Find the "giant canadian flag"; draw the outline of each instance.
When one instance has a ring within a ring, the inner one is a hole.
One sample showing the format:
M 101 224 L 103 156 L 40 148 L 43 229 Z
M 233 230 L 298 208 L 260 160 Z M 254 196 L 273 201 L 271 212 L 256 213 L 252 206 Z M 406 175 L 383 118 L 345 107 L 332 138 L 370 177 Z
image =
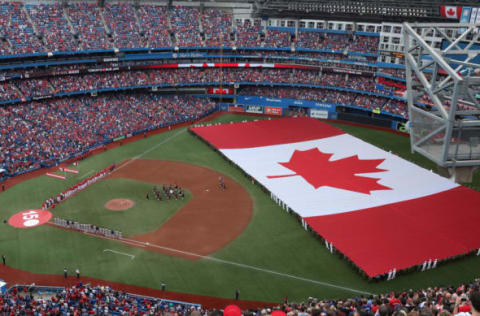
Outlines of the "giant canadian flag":
M 211 144 L 265 187 L 297 214 L 315 231 L 351 260 L 369 276 L 381 275 L 392 269 L 401 270 L 431 260 L 448 258 L 480 248 L 480 236 L 477 231 L 480 220 L 480 194 L 457 184 L 432 172 L 352 136 L 328 124 L 309 118 L 287 118 L 191 128 L 194 132 Z

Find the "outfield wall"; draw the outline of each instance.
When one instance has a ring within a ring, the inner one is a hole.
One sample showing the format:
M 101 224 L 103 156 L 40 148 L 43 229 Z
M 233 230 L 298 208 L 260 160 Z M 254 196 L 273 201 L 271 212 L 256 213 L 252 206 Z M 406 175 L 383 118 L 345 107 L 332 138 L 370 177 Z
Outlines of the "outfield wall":
M 236 113 L 259 114 L 274 116 L 288 116 L 289 107 L 297 107 L 307 109 L 308 116 L 319 119 L 326 119 L 343 121 L 355 123 L 403 132 L 407 132 L 405 128 L 405 119 L 401 116 L 381 111 L 376 112 L 375 110 L 361 107 L 326 103 L 307 100 L 301 100 L 285 98 L 276 98 L 257 96 L 236 96 L 236 104 L 223 103 L 219 105 L 220 110 Z

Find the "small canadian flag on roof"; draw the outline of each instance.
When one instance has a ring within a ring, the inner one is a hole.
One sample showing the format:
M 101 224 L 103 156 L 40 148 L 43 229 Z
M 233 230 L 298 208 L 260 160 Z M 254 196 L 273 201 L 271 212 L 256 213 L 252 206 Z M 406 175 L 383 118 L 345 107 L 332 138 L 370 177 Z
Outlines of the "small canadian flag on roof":
M 460 6 L 447 6 L 441 5 L 440 7 L 441 15 L 442 17 L 452 19 L 460 19 L 462 10 L 462 7 Z

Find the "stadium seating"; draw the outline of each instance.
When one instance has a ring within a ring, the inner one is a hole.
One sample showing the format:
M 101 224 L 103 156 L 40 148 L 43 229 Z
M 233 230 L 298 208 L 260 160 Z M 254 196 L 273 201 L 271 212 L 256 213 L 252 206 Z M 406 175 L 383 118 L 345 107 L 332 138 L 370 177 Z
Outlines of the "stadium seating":
M 0 296 L 0 311 L 6 315 L 87 315 L 91 314 L 98 315 L 221 315 L 230 316 L 251 315 L 275 315 L 279 316 L 308 315 L 322 315 L 335 316 L 356 315 L 371 316 L 375 315 L 390 316 L 420 315 L 425 316 L 478 315 L 480 310 L 480 278 L 472 282 L 458 286 L 438 287 L 400 292 L 391 291 L 387 294 L 372 295 L 368 297 L 358 297 L 334 300 L 330 299 L 321 300 L 310 296 L 306 301 L 296 303 L 287 301 L 274 307 L 263 307 L 255 308 L 241 312 L 236 305 L 228 310 L 239 310 L 235 313 L 227 313 L 226 305 L 224 310 L 206 309 L 196 304 L 172 301 L 132 294 L 106 286 L 99 285 L 93 286 L 79 282 L 73 286 L 55 290 L 50 298 L 46 298 L 35 295 L 38 290 L 35 286 L 28 287 L 16 286 Z
M 67 21 L 63 13 L 63 9 L 60 3 L 53 4 L 24 4 L 33 22 L 36 26 L 42 37 L 45 43 L 43 50 L 48 52 L 57 51 L 73 51 L 78 50 L 78 43 L 75 39 L 70 29 Z
M 260 20 L 254 20 L 253 25 L 249 18 L 243 22 L 239 22 L 236 26 L 236 47 L 260 47 L 261 45 L 260 33 L 261 29 L 261 24 Z
M 113 44 L 109 40 L 100 15 L 100 10 L 96 4 L 94 3 L 75 2 L 69 4 L 66 10 L 75 32 L 77 32 L 82 40 L 82 48 L 87 50 L 92 49 L 103 49 L 112 48 Z
M 292 43 L 299 48 L 326 49 L 344 52 L 377 53 L 379 38 L 372 36 L 362 36 L 350 34 L 332 34 L 313 32 L 301 29 L 298 33 L 298 37 L 292 42 L 292 34 L 288 31 L 270 28 L 264 31 L 260 20 L 238 20 L 234 29 L 232 13 L 221 9 L 178 6 L 170 8 L 148 4 L 135 7 L 129 3 L 107 3 L 102 9 L 93 3 L 76 2 L 65 5 L 58 3 L 33 3 L 7 2 L 0 4 L 0 34 L 4 34 L 5 38 L 0 44 L 0 54 L 15 54 L 39 52 L 70 51 L 113 48 L 172 47 L 170 32 L 174 35 L 176 46 L 183 47 L 201 46 L 214 47 L 218 46 L 291 48 Z M 262 43 L 261 33 L 266 34 Z
M 364 71 L 365 66 L 333 62 L 339 60 L 356 58 L 344 53 L 378 53 L 378 37 L 349 34 L 334 34 L 301 29 L 296 36 L 288 30 L 272 27 L 264 28 L 260 19 L 235 19 L 230 11 L 213 8 L 177 6 L 170 7 L 147 4 L 136 6 L 129 3 L 106 3 L 104 7 L 85 2 L 61 3 L 5 2 L 0 4 L 0 55 L 116 48 L 219 46 L 289 48 L 283 51 L 250 51 L 238 49 L 238 53 L 259 56 L 323 58 L 330 61 L 318 62 L 320 66 Z M 150 127 L 201 116 L 212 108 L 212 104 L 182 97 L 180 107 L 164 98 L 157 101 L 153 95 L 120 95 L 108 99 L 104 96 L 97 98 L 59 99 L 29 103 L 3 108 L 0 139 L 2 150 L 0 167 L 6 166 L 10 175 L 67 158 L 101 141 Z M 1 76 L 5 81 L 0 82 L 0 101 L 9 102 L 41 99 L 59 93 L 79 92 L 107 88 L 137 87 L 142 85 L 209 84 L 220 82 L 269 85 L 274 84 L 324 85 L 327 89 L 262 88 L 256 87 L 240 89 L 240 94 L 247 94 L 305 99 L 336 104 L 358 106 L 371 109 L 376 108 L 406 116 L 406 107 L 403 102 L 365 94 L 393 95 L 393 89 L 389 87 L 379 90 L 371 76 L 353 75 L 305 70 L 237 68 L 221 69 L 216 68 L 200 69 L 140 70 L 83 73 L 74 75 L 48 76 L 29 76 L 39 69 L 5 71 Z M 75 73 L 88 68 L 88 64 L 50 67 L 44 71 L 48 75 L 71 70 Z M 331 49 L 342 53 L 298 52 L 290 51 L 293 45 L 298 48 Z M 383 73 L 404 78 L 403 70 L 379 69 Z M 127 124 L 115 124 L 111 118 L 116 110 Z M 142 98 L 143 108 L 135 108 L 130 98 Z M 154 110 L 158 102 L 165 104 L 166 110 L 160 114 Z M 350 89 L 358 92 L 333 91 L 337 88 Z M 25 152 L 18 152 L 15 144 L 24 146 Z M 363 57 L 366 62 L 375 62 L 375 57 Z M 72 133 L 61 124 L 75 126 Z M 93 108 L 103 114 L 95 116 L 91 114 Z M 129 107 L 121 107 L 128 102 Z
M 177 46 L 182 47 L 203 46 L 200 36 L 200 30 L 199 26 L 200 20 L 200 11 L 196 8 L 176 6 L 177 7 L 172 8 L 171 15 L 171 24 L 174 31 L 176 35 Z
M 104 10 L 104 15 L 105 21 L 109 29 L 112 33 L 115 47 L 120 48 L 132 48 L 145 47 L 144 39 L 140 35 L 140 27 L 136 19 L 133 7 L 127 3 L 120 3 L 112 4 L 106 3 Z
M 168 14 L 166 8 L 162 6 L 148 5 L 142 5 L 139 9 L 137 13 L 142 26 L 145 33 L 148 47 L 169 47 L 173 46 L 170 38 L 168 20 Z
M 47 79 L 31 79 L 27 80 L 23 80 L 17 81 L 17 86 L 23 94 L 23 95 L 28 96 L 39 96 L 48 95 L 52 93 L 53 92 L 53 88 L 52 87 Z
M 21 97 L 21 93 L 14 87 L 16 86 L 6 83 L 0 83 L 0 99 L 3 100 L 9 100 L 20 99 Z
M 284 48 L 290 48 L 291 44 L 291 36 L 290 32 L 275 30 L 268 29 L 266 33 L 265 42 L 265 47 Z
M 63 92 L 82 91 L 94 89 L 127 87 L 144 85 L 161 84 L 172 85 L 178 83 L 184 83 L 188 84 L 195 83 L 234 82 L 257 83 L 280 83 L 307 84 L 341 88 L 391 95 L 393 90 L 387 87 L 379 91 L 371 77 L 350 75 L 347 80 L 345 74 L 327 73 L 320 74 L 316 71 L 291 69 L 267 69 L 245 68 L 232 68 L 227 70 L 216 68 L 197 69 L 193 68 L 181 68 L 177 69 L 155 70 L 141 70 L 84 74 L 78 75 L 54 76 L 47 79 L 34 79 L 12 80 L 0 87 L 0 100 L 19 99 L 19 90 L 26 97 L 40 96 Z
M 46 166 L 79 154 L 100 143 L 121 136 L 151 128 L 155 128 L 179 122 L 193 120 L 205 115 L 214 109 L 214 104 L 204 99 L 189 97 L 165 97 L 153 95 L 127 95 L 117 94 L 112 96 L 104 96 L 96 98 L 58 99 L 53 101 L 35 102 L 0 109 L 0 166 L 6 169 L 10 175 L 40 166 Z
M 298 34 L 297 46 L 301 48 L 316 49 L 325 49 L 339 51 L 359 52 L 376 54 L 378 49 L 379 37 L 361 36 L 351 36 L 344 34 L 331 34 L 316 32 L 299 31 Z
M 28 19 L 25 12 L 23 9 L 23 4 L 19 2 L 4 2 L 0 4 L 0 29 L 2 34 L 4 34 L 11 44 L 11 54 L 23 54 L 28 53 L 41 52 L 46 50 L 42 43 L 37 39 L 32 25 Z
M 201 17 L 202 23 L 203 31 L 205 35 L 205 46 L 210 47 L 215 47 L 226 46 L 231 47 L 233 46 L 233 42 L 230 35 L 232 32 L 232 14 L 222 10 L 210 9 L 205 9 L 202 13 Z
M 196 304 L 185 303 L 141 296 L 127 293 L 112 288 L 108 286 L 99 286 L 84 285 L 80 282 L 73 286 L 60 289 L 52 288 L 49 292 L 38 290 L 42 293 L 51 293 L 52 296 L 48 298 L 35 297 L 32 293 L 37 292 L 34 287 L 26 287 L 18 286 L 11 289 L 5 294 L 0 295 L 0 312 L 5 315 L 100 315 L 156 315 L 164 313 L 177 313 L 181 314 L 199 309 L 201 308 Z

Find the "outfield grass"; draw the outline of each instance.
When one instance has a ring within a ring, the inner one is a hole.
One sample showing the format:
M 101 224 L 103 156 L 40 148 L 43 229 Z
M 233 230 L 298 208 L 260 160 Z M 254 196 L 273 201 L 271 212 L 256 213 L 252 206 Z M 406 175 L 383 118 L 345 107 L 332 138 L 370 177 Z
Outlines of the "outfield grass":
M 79 268 L 83 275 L 147 287 L 159 288 L 162 281 L 167 283 L 167 290 L 231 298 L 238 287 L 241 299 L 259 300 L 280 302 L 286 295 L 291 300 L 302 300 L 310 296 L 323 297 L 348 297 L 359 295 L 352 289 L 371 293 L 465 282 L 479 276 L 480 257 L 469 257 L 441 265 L 436 269 L 421 273 L 409 273 L 389 282 L 369 282 L 358 274 L 348 263 L 339 256 L 330 254 L 323 245 L 309 233 L 303 230 L 294 217 L 286 213 L 271 200 L 257 185 L 253 185 L 238 169 L 226 161 L 208 146 L 182 128 L 170 131 L 104 152 L 81 162 L 78 176 L 71 175 L 64 181 L 43 176 L 20 184 L 0 195 L 0 215 L 3 220 L 19 211 L 39 207 L 43 201 L 77 182 L 87 174 L 138 155 L 142 158 L 176 160 L 195 164 L 218 170 L 239 182 L 250 194 L 254 202 L 253 218 L 242 235 L 212 256 L 223 261 L 199 260 L 195 262 L 120 244 L 114 241 L 106 240 L 45 226 L 22 230 L 3 225 L 0 231 L 0 251 L 6 254 L 8 263 L 15 267 L 38 273 L 62 273 L 65 265 L 70 271 Z M 110 220 L 98 214 L 104 210 L 89 208 L 95 195 L 99 199 L 108 199 L 108 190 L 107 180 L 100 182 L 53 211 L 54 215 L 62 216 L 81 209 L 76 215 L 88 222 L 107 224 Z M 416 155 L 410 154 L 408 138 L 385 132 L 335 124 L 346 131 L 385 149 L 390 150 L 429 169 L 429 162 Z M 119 219 L 116 225 L 132 224 L 132 231 L 151 223 L 131 222 L 149 207 L 142 205 L 141 209 L 128 211 L 123 215 L 133 214 L 131 219 Z M 130 187 L 124 194 L 136 199 L 145 194 L 143 183 L 127 182 Z M 223 115 L 213 122 L 223 122 L 255 119 L 236 115 Z M 136 255 L 134 259 L 112 253 L 104 253 L 105 248 Z M 171 211 L 157 212 L 152 208 L 151 212 L 159 216 L 157 223 L 161 223 Z

